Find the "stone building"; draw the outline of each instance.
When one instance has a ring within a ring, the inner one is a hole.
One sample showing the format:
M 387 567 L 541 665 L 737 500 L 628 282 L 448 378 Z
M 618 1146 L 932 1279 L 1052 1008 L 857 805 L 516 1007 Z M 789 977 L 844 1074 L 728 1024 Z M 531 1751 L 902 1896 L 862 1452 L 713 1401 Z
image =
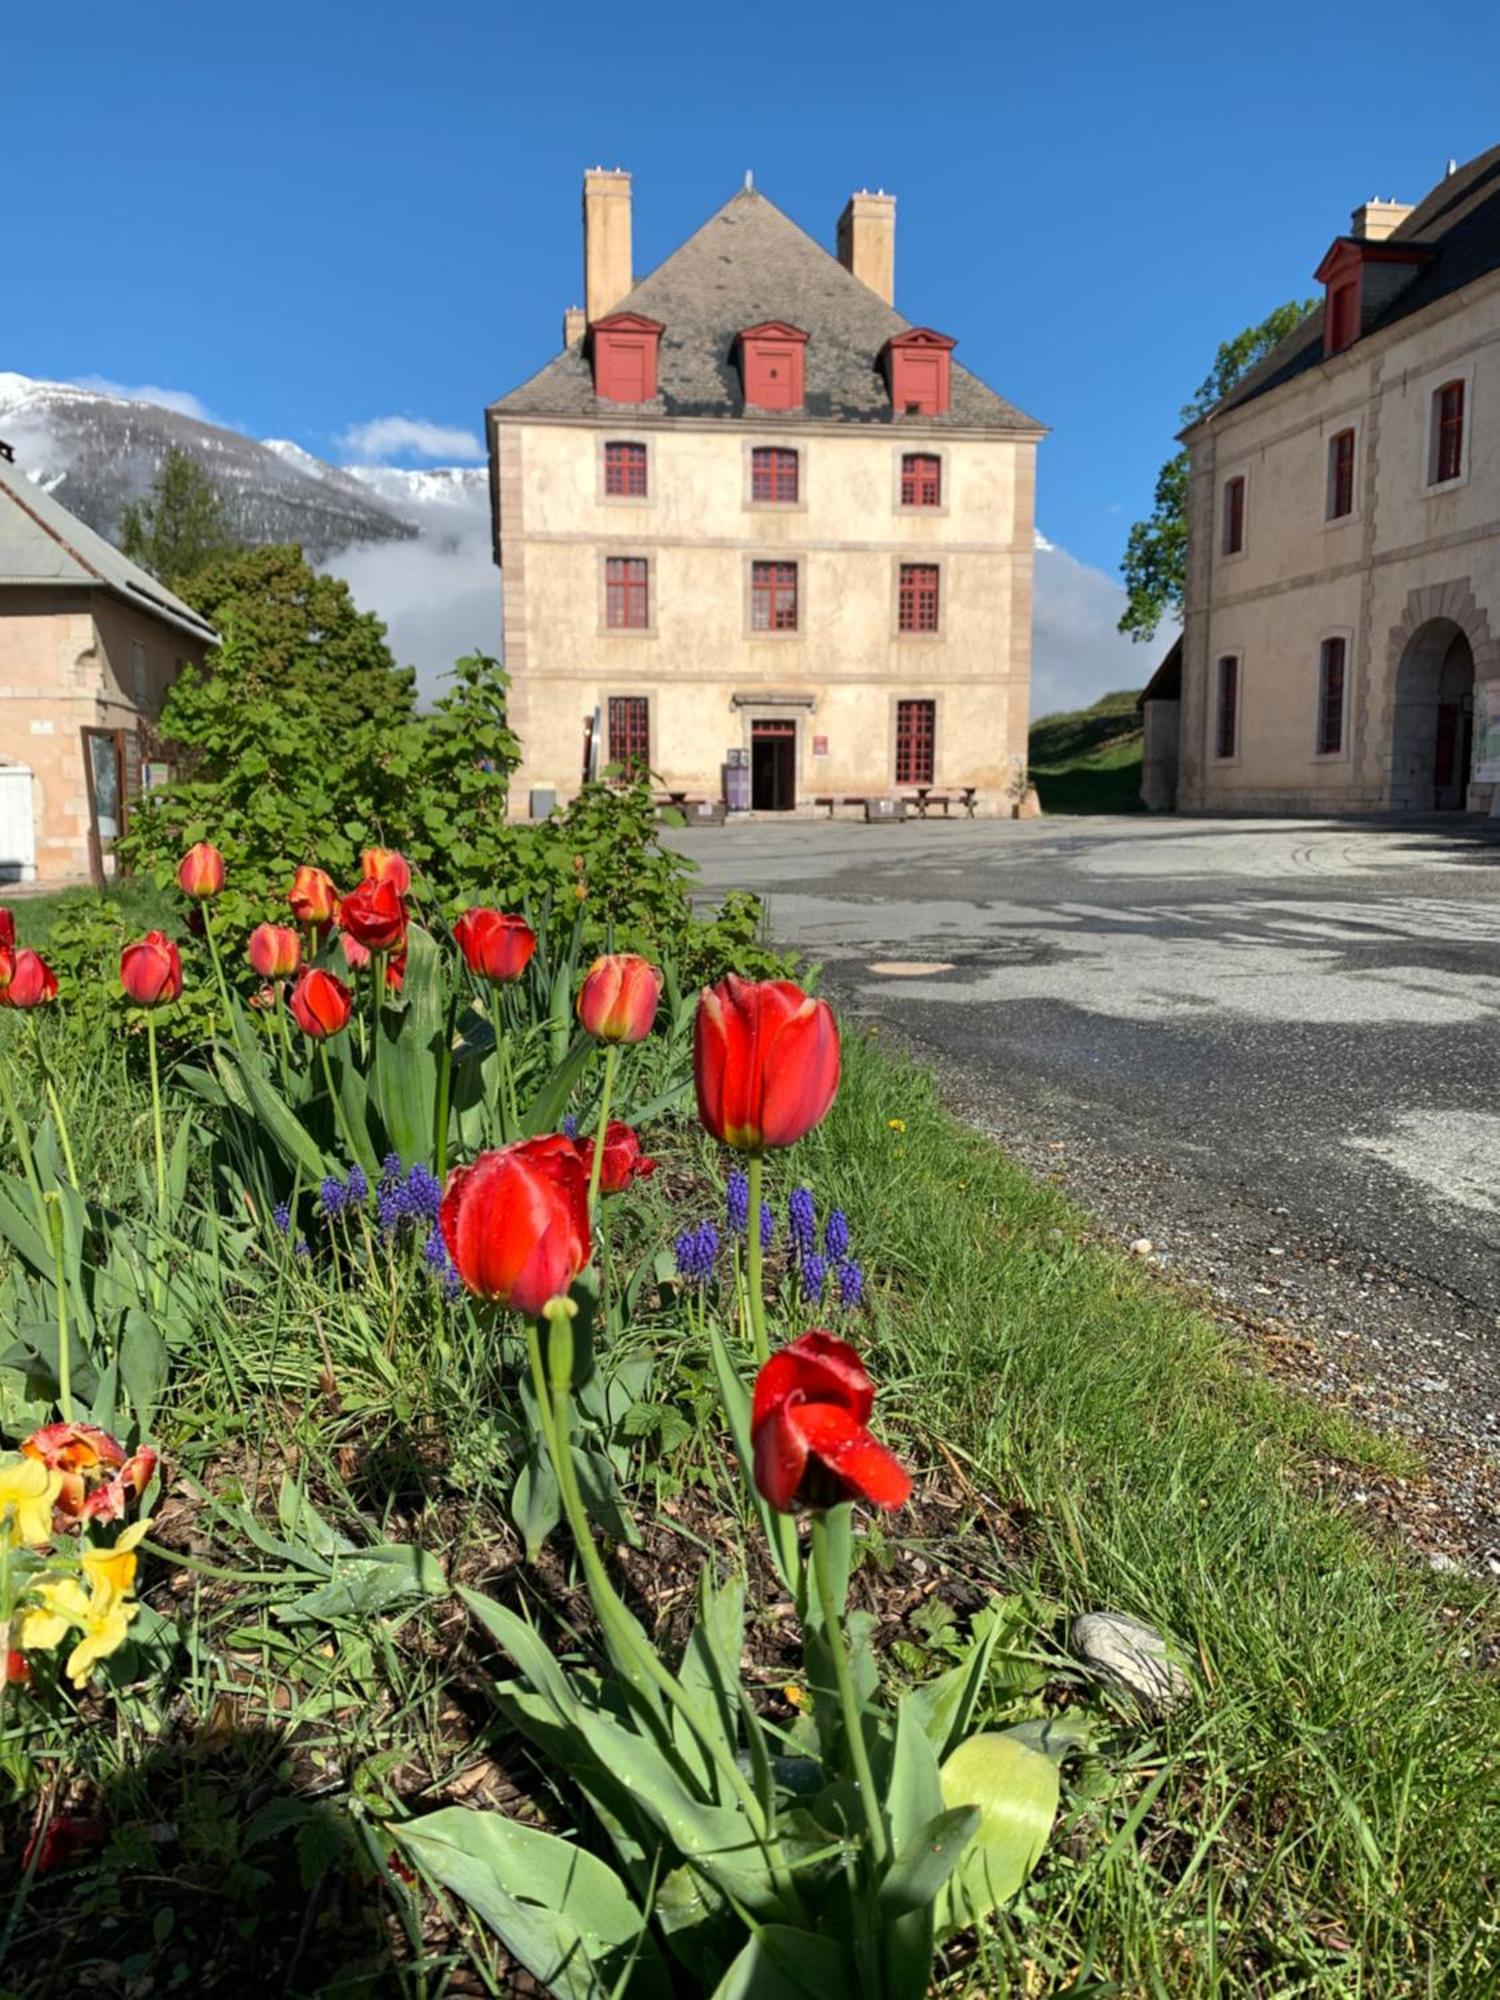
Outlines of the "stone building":
M 1190 453 L 1188 575 L 1184 622 L 1179 807 L 1203 811 L 1491 810 L 1500 782 L 1500 146 L 1447 174 L 1417 207 L 1370 200 L 1316 267 L 1323 303 L 1183 439 Z
M 513 796 L 523 810 L 534 787 L 574 793 L 586 766 L 649 769 L 662 788 L 717 801 L 739 765 L 755 809 L 814 812 L 815 802 L 973 788 L 981 812 L 1008 811 L 1025 757 L 1028 718 L 1035 450 L 1043 429 L 962 368 L 950 336 L 910 322 L 894 311 L 894 197 L 861 192 L 845 207 L 832 257 L 749 184 L 645 279 L 632 273 L 630 175 L 596 169 L 583 180 L 585 306 L 565 315 L 563 352 L 487 412 L 497 557 L 502 569 L 505 653 L 524 760 Z
M 0 446 L 0 882 L 32 882 L 43 888 L 104 881 L 113 871 L 112 844 L 126 824 L 130 798 L 141 786 L 150 730 L 171 681 L 186 660 L 200 661 L 217 636 L 207 622 L 33 483 Z

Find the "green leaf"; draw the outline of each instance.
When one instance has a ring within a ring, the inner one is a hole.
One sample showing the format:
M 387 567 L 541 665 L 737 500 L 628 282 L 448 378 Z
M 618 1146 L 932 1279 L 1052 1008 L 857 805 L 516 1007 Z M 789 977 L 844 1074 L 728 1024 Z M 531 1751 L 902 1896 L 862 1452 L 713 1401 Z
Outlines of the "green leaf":
M 938 1815 L 895 1857 L 882 1880 L 878 1892 L 879 1908 L 888 1917 L 897 1917 L 931 1906 L 971 1841 L 981 1819 L 977 1806 L 953 1808 Z
M 372 1080 L 378 1108 L 391 1143 L 407 1168 L 419 1161 L 432 1163 L 432 1122 L 446 1017 L 442 959 L 435 941 L 426 929 L 414 923 L 407 932 L 407 957 L 399 1005 L 387 1004 L 381 1007 L 382 1044 Z
M 596 1047 L 592 1038 L 581 1034 L 556 1064 L 554 1071 L 521 1114 L 520 1137 L 533 1137 L 557 1129 L 571 1093 L 581 1078 Z M 566 1016 L 563 1031 L 566 1035 Z
M 759 1927 L 713 1992 L 713 2000 L 835 2000 L 861 1992 L 854 1967 L 844 1949 L 833 1940 L 792 1926 L 769 1924 Z
M 118 1360 L 120 1376 L 140 1430 L 146 1431 L 166 1383 L 168 1368 L 168 1350 L 152 1317 L 136 1306 L 125 1313 L 118 1351 Z
M 497 1814 L 447 1807 L 391 1831 L 418 1865 L 472 1908 L 536 1980 L 562 2000 L 609 2000 L 627 1979 L 632 2000 L 669 2000 L 672 1987 L 658 1949 L 645 1928 L 645 1918 L 616 1873 L 596 1857 L 558 1837 Z
M 936 1754 L 909 1696 L 898 1707 L 894 1745 L 884 1806 L 892 1850 L 899 1860 L 916 1855 L 946 1806 Z M 936 1919 L 932 1902 L 919 1900 L 914 1906 L 884 1911 L 886 1926 L 882 1949 L 886 1978 L 886 2000 L 922 2000 L 930 1984 Z
M 249 1033 L 242 1035 L 235 1056 L 221 1051 L 215 1057 L 221 1073 L 237 1078 L 259 1124 L 292 1170 L 299 1172 L 306 1183 L 316 1186 L 329 1172 L 322 1152 L 300 1120 L 295 1116 L 271 1082 Z
M 920 1721 L 939 1760 L 968 1732 L 987 1676 L 993 1651 L 1004 1621 L 998 1610 L 987 1608 L 976 1617 L 965 1654 L 957 1664 L 912 1691 L 906 1698 L 916 1719 Z
M 1028 1878 L 1048 1841 L 1058 1809 L 1060 1790 L 1058 1763 L 1006 1733 L 982 1733 L 966 1740 L 949 1756 L 942 1768 L 942 1794 L 948 1807 L 977 1806 L 981 1821 L 973 1842 L 945 1890 L 937 1913 L 942 1936 L 980 1920 L 1010 1900 Z

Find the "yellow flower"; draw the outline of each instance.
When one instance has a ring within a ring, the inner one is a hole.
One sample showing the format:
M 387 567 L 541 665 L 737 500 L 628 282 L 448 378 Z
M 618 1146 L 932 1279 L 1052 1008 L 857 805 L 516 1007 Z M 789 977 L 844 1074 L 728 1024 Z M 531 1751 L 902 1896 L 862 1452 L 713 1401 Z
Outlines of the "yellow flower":
M 127 1640 L 129 1624 L 141 1607 L 135 1599 L 119 1599 L 113 1592 L 91 1595 L 83 1636 L 66 1663 L 66 1671 L 76 1689 L 83 1687 L 95 1662 L 115 1652 Z
M 892 1118 L 888 1120 L 888 1128 L 894 1132 L 900 1133 L 904 1133 L 907 1129 L 905 1120 L 898 1118 Z
M 41 1608 L 27 1609 L 21 1626 L 20 1643 L 22 1651 L 52 1650 L 63 1640 L 71 1625 L 86 1623 L 89 1615 L 89 1599 L 79 1582 L 72 1577 L 60 1581 L 42 1582 L 35 1586 L 35 1594 L 41 1601 Z
M 0 1535 L 10 1547 L 22 1543 L 38 1547 L 51 1540 L 53 1509 L 62 1486 L 62 1473 L 50 1470 L 39 1461 L 17 1455 L 0 1463 Z
M 133 1584 L 137 1566 L 137 1558 L 133 1551 L 152 1523 L 148 1521 L 139 1521 L 122 1532 L 111 1548 L 85 1548 L 81 1558 L 85 1577 L 96 1591 L 107 1589 L 119 1596 L 127 1595 Z
M 140 1609 L 137 1601 L 123 1596 L 107 1582 L 99 1581 L 87 1594 L 75 1578 L 37 1584 L 35 1593 L 42 1605 L 26 1612 L 20 1632 L 21 1650 L 50 1650 L 60 1644 L 70 1628 L 78 1628 L 82 1635 L 68 1658 L 65 1669 L 75 1688 L 83 1688 L 95 1663 L 116 1651 L 127 1640 L 129 1624 Z

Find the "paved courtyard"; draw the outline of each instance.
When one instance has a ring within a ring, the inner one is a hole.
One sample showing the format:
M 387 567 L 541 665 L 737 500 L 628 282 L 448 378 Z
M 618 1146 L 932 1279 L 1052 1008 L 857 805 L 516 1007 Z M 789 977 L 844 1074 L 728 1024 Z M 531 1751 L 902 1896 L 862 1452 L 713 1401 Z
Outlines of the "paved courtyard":
M 1149 1237 L 1190 1272 L 1296 1319 L 1299 1290 L 1326 1340 L 1361 1340 L 1396 1300 L 1410 1318 L 1410 1392 L 1477 1440 L 1493 1441 L 1500 1328 L 1500 829 L 1467 820 L 1391 824 L 1121 818 L 1020 823 L 760 824 L 672 836 L 702 866 L 705 891 L 748 885 L 768 896 L 773 933 L 824 962 L 827 987 L 849 1009 L 882 1017 L 936 1064 L 952 1098 L 1035 1163 L 1052 1164 L 1117 1230 Z

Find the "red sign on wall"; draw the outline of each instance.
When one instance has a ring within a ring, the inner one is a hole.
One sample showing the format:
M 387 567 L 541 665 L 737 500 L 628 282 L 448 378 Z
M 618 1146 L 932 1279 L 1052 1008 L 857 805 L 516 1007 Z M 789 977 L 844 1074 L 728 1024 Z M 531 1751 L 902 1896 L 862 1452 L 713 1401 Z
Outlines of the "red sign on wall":
M 826 757 L 828 753 L 828 737 L 824 735 L 815 735 L 813 739 L 812 754 L 816 757 Z

